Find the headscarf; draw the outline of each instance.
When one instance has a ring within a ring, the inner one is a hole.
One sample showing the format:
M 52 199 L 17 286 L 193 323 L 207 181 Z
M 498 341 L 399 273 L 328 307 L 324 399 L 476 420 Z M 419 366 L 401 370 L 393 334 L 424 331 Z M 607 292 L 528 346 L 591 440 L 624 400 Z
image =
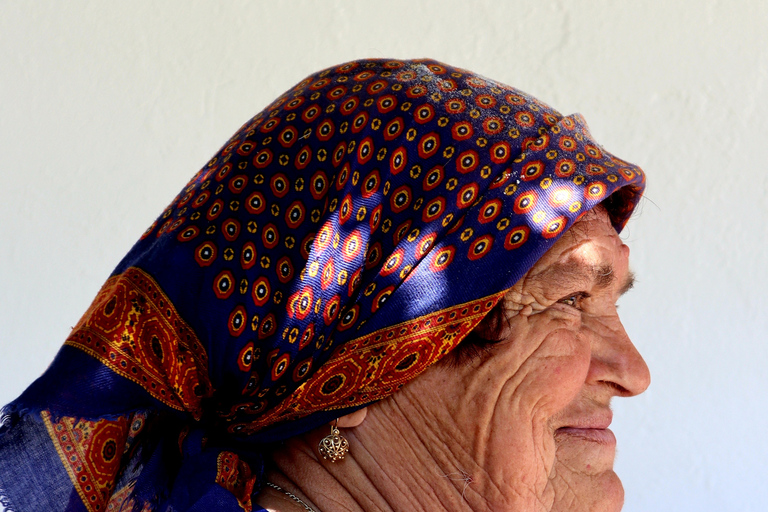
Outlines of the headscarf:
M 625 224 L 645 188 L 642 170 L 609 154 L 594 141 L 581 115 L 564 116 L 524 92 L 434 60 L 367 60 L 326 69 L 301 81 L 245 124 L 191 180 L 118 265 L 45 374 L 7 408 L 0 440 L 0 496 L 12 510 L 177 510 L 251 510 L 262 481 L 264 448 L 391 395 L 457 346 L 504 294 L 582 214 L 602 202 L 618 232 Z

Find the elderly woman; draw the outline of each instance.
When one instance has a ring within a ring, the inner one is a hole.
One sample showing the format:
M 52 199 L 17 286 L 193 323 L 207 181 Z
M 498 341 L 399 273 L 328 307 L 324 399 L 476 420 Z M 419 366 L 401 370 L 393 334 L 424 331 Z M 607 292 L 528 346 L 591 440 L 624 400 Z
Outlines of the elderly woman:
M 6 409 L 0 439 L 0 503 L 10 510 L 302 511 L 444 510 L 460 511 L 619 510 L 624 495 L 612 467 L 616 440 L 610 430 L 612 397 L 640 394 L 649 384 L 648 370 L 623 329 L 614 303 L 632 284 L 627 248 L 617 236 L 643 192 L 645 174 L 595 144 L 580 116 L 565 117 L 523 92 L 436 61 L 352 61 L 306 78 L 245 124 L 188 184 L 116 268 L 45 374 Z

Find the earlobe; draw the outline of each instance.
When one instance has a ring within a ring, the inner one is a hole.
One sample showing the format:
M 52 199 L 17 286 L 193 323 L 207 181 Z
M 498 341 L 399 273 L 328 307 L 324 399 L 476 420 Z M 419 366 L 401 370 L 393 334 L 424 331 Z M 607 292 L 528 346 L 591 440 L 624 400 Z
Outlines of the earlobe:
M 365 418 L 367 414 L 367 406 L 354 412 L 341 417 L 338 420 L 337 426 L 340 428 L 350 428 L 355 427 L 361 424 Z

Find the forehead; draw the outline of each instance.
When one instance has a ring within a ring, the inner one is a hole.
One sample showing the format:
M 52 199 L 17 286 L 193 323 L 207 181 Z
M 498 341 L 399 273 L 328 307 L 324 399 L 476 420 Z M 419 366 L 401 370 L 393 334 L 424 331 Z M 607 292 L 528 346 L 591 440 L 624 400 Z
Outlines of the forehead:
M 606 212 L 600 208 L 587 213 L 568 230 L 545 254 L 528 273 L 528 279 L 535 282 L 548 281 L 575 281 L 588 280 L 601 287 L 606 287 L 615 281 L 617 277 L 622 279 L 628 272 L 628 262 L 629 248 L 624 245 L 613 227 Z

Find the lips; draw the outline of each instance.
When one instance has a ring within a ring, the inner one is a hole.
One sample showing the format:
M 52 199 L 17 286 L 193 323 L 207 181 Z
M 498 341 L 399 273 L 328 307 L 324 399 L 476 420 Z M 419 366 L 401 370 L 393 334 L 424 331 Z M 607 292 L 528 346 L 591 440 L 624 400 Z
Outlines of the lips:
M 557 437 L 563 436 L 574 439 L 606 445 L 616 445 L 616 439 L 614 434 L 609 428 L 585 428 L 563 427 L 556 430 L 555 435 Z
M 616 445 L 616 438 L 612 431 L 608 428 L 612 420 L 612 412 L 608 409 L 599 409 L 586 414 L 582 414 L 572 418 L 568 418 L 563 422 L 564 426 L 556 429 L 555 436 L 566 436 L 570 438 L 602 444 L 609 445 Z

